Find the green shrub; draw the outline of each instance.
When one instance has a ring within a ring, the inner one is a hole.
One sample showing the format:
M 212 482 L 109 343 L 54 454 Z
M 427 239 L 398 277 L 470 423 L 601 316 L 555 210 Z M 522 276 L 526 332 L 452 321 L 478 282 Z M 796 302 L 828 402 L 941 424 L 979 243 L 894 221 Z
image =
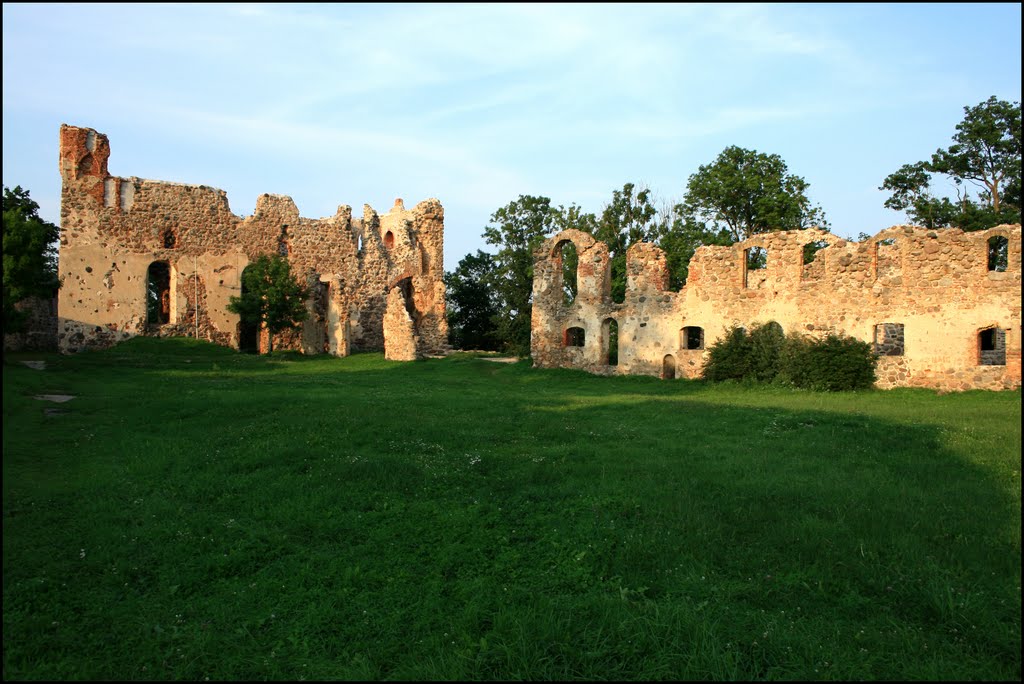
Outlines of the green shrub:
M 760 382 L 772 382 L 780 373 L 780 355 L 786 339 L 782 326 L 773 321 L 763 325 L 755 326 L 749 334 L 750 352 L 749 379 Z
M 713 382 L 717 382 L 733 379 L 742 379 L 749 376 L 752 352 L 751 341 L 743 327 L 734 326 L 727 331 L 725 335 L 714 343 L 708 350 L 708 359 L 703 370 L 703 378 Z
M 787 339 L 780 358 L 780 377 L 794 386 L 808 389 L 834 391 L 865 389 L 871 388 L 876 379 L 877 356 L 874 352 L 871 344 L 851 337 L 832 334 L 821 340 L 815 340 L 797 336 Z
M 819 341 L 798 335 L 787 337 L 778 323 L 770 322 L 754 327 L 749 334 L 742 328 L 735 326 L 709 348 L 709 356 L 703 372 L 703 378 L 714 383 L 731 379 L 766 383 L 774 382 L 807 389 L 833 391 L 867 389 L 875 383 L 877 358 L 870 344 L 848 336 L 830 335 Z

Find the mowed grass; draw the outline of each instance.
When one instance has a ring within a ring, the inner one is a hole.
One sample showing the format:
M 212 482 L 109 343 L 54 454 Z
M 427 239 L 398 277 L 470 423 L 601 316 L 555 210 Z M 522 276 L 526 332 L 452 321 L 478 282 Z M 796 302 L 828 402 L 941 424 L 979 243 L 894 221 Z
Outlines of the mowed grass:
M 1021 678 L 1021 393 L 947 394 L 918 390 L 829 394 L 531 369 L 528 363 L 498 364 L 464 355 L 413 363 L 387 363 L 380 354 L 310 358 L 286 353 L 260 359 L 190 340 L 137 339 L 107 351 L 69 357 L 8 355 L 3 369 L 4 679 L 1010 679 Z M 33 399 L 42 393 L 75 395 L 63 405 Z M 49 366 L 40 372 L 16 362 L 43 357 Z

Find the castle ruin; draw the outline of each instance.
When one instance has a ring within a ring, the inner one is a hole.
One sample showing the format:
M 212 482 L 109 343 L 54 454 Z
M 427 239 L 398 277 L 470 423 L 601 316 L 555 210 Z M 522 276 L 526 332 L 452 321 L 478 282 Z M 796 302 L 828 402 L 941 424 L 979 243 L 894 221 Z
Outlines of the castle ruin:
M 701 246 L 690 261 L 687 281 L 680 291 L 669 291 L 665 253 L 651 243 L 636 243 L 626 252 L 626 299 L 620 303 L 611 300 L 608 246 L 583 232 L 568 229 L 547 240 L 535 253 L 531 352 L 535 366 L 577 368 L 600 374 L 641 374 L 667 377 L 699 378 L 711 345 L 732 327 L 776 322 L 787 332 L 816 336 L 842 334 L 871 342 L 879 355 L 877 388 L 926 387 L 943 390 L 1020 388 L 1021 381 L 1021 225 L 1004 225 L 971 234 L 957 229 L 930 230 L 908 226 L 893 226 L 862 242 L 851 242 L 817 229 L 763 233 L 731 246 Z M 570 301 L 563 283 L 563 249 L 572 242 L 578 255 L 575 298 Z
M 64 282 L 58 294 L 57 344 L 62 353 L 106 347 L 136 335 L 196 337 L 231 347 L 266 350 L 270 341 L 267 331 L 248 327 L 226 308 L 231 297 L 241 294 L 243 270 L 261 254 L 286 255 L 293 273 L 312 293 L 306 304 L 309 316 L 300 328 L 274 335 L 273 348 L 344 356 L 355 350 L 383 350 L 388 359 L 406 360 L 444 352 L 447 346 L 443 260 L 443 208 L 437 199 L 424 200 L 408 211 L 400 200 L 383 216 L 364 205 L 362 218 L 353 218 L 350 206 L 340 206 L 333 218 L 303 219 L 290 196 L 264 194 L 258 197 L 253 215 L 243 218 L 230 212 L 226 192 L 211 187 L 113 176 L 107 170 L 110 147 L 108 137 L 92 129 L 61 125 L 59 161 L 62 185 L 59 273 Z

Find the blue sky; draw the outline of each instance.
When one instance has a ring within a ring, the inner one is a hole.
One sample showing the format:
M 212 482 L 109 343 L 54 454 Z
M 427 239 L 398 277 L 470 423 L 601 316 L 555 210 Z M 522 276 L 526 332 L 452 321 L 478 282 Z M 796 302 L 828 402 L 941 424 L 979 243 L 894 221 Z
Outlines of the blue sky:
M 688 177 L 731 144 L 781 156 L 792 172 L 810 182 L 809 197 L 824 209 L 835 233 L 849 238 L 903 222 L 905 217 L 882 206 L 887 195 L 877 189 L 888 174 L 949 144 L 964 109 L 993 96 L 1016 103 L 1021 99 L 1021 4 L 885 4 L 842 5 L 615 5 L 451 5 L 93 5 L 3 4 L 3 185 L 27 187 L 45 219 L 59 221 L 58 129 L 61 123 L 95 128 L 111 138 L 111 174 L 222 187 L 235 214 L 251 215 L 258 195 L 266 192 L 293 196 L 303 217 L 332 216 L 339 204 L 388 210 L 397 196 L 409 206 L 432 196 L 446 208 L 445 267 L 451 271 L 464 254 L 488 247 L 480 236 L 494 211 L 524 193 L 597 212 L 626 181 L 649 187 L 661 205 L 681 200 Z

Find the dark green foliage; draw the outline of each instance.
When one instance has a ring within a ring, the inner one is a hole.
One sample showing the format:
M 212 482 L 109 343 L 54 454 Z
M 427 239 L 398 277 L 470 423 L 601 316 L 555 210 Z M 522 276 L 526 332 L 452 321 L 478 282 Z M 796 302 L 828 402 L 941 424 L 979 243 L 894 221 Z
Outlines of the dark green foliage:
M 751 367 L 752 345 L 745 328 L 733 326 L 708 349 L 708 359 L 703 370 L 703 378 L 713 382 L 719 382 L 727 380 L 741 380 L 750 377 Z
M 445 273 L 446 303 L 450 342 L 455 349 L 498 350 L 500 345 L 497 329 L 498 309 L 494 295 L 487 283 L 495 268 L 493 256 L 478 249 L 477 254 L 467 254 L 459 263 L 455 271 Z
M 993 96 L 974 107 L 964 107 L 965 117 L 957 126 L 950 148 L 937 150 L 930 160 L 906 164 L 885 179 L 880 189 L 893 193 L 884 203 L 887 208 L 905 212 L 911 221 L 929 228 L 957 227 L 967 231 L 983 230 L 1004 223 L 1019 223 L 1021 219 L 1021 104 L 998 100 Z M 929 189 L 933 172 L 945 176 L 956 184 L 956 200 L 934 196 Z M 976 199 L 971 199 L 963 183 L 970 183 L 981 189 Z
M 232 296 L 227 307 L 229 311 L 240 315 L 243 324 L 264 325 L 271 335 L 271 346 L 273 335 L 286 329 L 296 327 L 309 316 L 304 304 L 309 296 L 309 290 L 298 282 L 291 272 L 289 263 L 286 258 L 276 254 L 260 256 L 242 272 L 242 296 Z
M 712 164 L 702 166 L 689 178 L 685 197 L 679 211 L 687 222 L 704 226 L 713 232 L 727 230 L 735 243 L 753 235 L 770 231 L 800 229 L 814 226 L 827 229 L 828 225 L 823 210 L 812 205 L 806 193 L 810 185 L 802 178 L 789 173 L 787 165 L 778 155 L 761 153 L 729 145 Z
M 813 390 L 836 391 L 871 389 L 876 379 L 877 356 L 870 343 L 843 336 L 829 335 L 822 340 L 814 340 L 797 336 L 786 340 L 780 359 L 780 376 L 794 386 Z
M 493 257 L 494 267 L 487 281 L 492 291 L 498 310 L 498 337 L 506 351 L 522 356 L 529 355 L 532 306 L 532 284 L 534 264 L 534 251 L 552 231 L 559 211 L 551 206 L 549 197 L 522 196 L 498 210 L 491 217 L 492 224 L 486 227 L 483 234 L 486 242 L 497 247 L 498 251 Z
M 763 325 L 755 326 L 749 333 L 750 360 L 748 377 L 759 382 L 772 382 L 780 372 L 780 357 L 786 338 L 783 329 L 778 323 L 770 322 Z
M 743 328 L 733 327 L 709 348 L 709 357 L 703 371 L 704 379 L 714 382 L 734 380 L 785 384 L 804 389 L 835 391 L 869 389 L 876 380 L 877 357 L 871 344 L 850 337 L 831 335 L 819 340 L 797 335 L 788 337 L 776 322 L 755 326 L 748 334 Z
M 55 295 L 59 287 L 57 246 L 59 238 L 59 227 L 41 219 L 38 214 L 39 205 L 30 198 L 28 191 L 16 186 L 13 190 L 3 187 L 3 278 L 3 327 L 5 332 L 17 332 L 23 328 L 26 316 L 15 308 L 16 304 L 29 297 L 50 298 Z
M 612 199 L 605 207 L 598 222 L 595 237 L 609 245 L 610 272 L 611 276 L 610 292 L 612 301 L 619 303 L 625 300 L 626 278 L 626 254 L 629 247 L 637 242 L 653 240 L 655 230 L 656 211 L 651 202 L 651 194 L 648 188 L 639 189 L 632 183 L 625 183 L 621 191 L 614 189 Z

